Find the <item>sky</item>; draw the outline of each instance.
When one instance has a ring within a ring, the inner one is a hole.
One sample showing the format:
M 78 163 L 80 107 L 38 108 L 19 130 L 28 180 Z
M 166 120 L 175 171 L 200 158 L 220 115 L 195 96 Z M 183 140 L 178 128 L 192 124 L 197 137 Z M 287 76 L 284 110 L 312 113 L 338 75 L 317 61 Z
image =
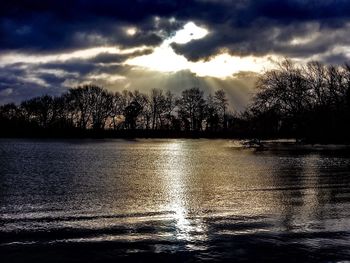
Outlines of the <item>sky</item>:
M 12 102 L 18 103 L 25 99 L 46 94 L 57 96 L 70 88 L 85 84 L 93 84 L 100 85 L 111 91 L 120 91 L 124 89 L 148 92 L 153 88 L 170 90 L 178 94 L 185 88 L 200 87 L 207 93 L 213 92 L 218 89 L 224 89 L 235 108 L 240 109 L 247 103 L 254 92 L 254 84 L 259 74 L 274 67 L 277 62 L 287 57 L 301 64 L 315 59 L 325 63 L 342 64 L 350 59 L 350 1 L 346 0 L 160 0 L 91 0 L 49 1 L 31 0 L 6 0 L 1 2 L 0 15 L 0 104 Z

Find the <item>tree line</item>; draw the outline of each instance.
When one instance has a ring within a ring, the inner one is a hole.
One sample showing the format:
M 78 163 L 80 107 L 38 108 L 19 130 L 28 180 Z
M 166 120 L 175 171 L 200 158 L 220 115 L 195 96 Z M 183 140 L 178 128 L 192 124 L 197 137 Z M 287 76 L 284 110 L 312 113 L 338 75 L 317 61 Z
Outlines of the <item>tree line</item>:
M 132 136 L 141 136 L 152 134 L 159 137 L 190 136 L 194 133 L 203 137 L 209 135 L 213 137 L 296 138 L 301 140 L 323 142 L 350 142 L 350 66 L 346 64 L 342 66 L 326 65 L 319 62 L 311 62 L 305 65 L 298 65 L 287 59 L 276 68 L 262 74 L 256 84 L 256 92 L 246 110 L 240 113 L 232 113 L 226 94 L 224 90 L 218 90 L 213 94 L 206 95 L 197 87 L 185 90 L 178 96 L 169 91 L 154 89 L 148 94 L 137 91 L 125 91 L 113 93 L 95 85 L 86 85 L 70 89 L 59 97 L 54 97 L 46 95 L 23 101 L 19 106 L 12 103 L 0 106 L 0 135 L 17 136 L 52 134 L 56 135 L 63 134 L 70 136 L 75 133 L 80 136 L 82 131 L 92 131 L 98 133 L 109 131 L 108 136 L 120 136 L 124 134 Z
M 350 142 L 350 66 L 346 64 L 342 66 L 326 65 L 319 62 L 311 62 L 305 65 L 299 65 L 287 59 L 278 65 L 276 69 L 264 73 L 259 79 L 256 85 L 257 92 L 253 99 L 251 104 L 242 116 L 240 129 L 244 132 L 252 134 L 258 137 L 291 137 L 312 142 Z
M 167 130 L 180 131 L 215 131 L 226 130 L 229 126 L 232 115 L 228 110 L 228 101 L 224 90 L 218 90 L 205 97 L 204 92 L 197 87 L 184 90 L 180 96 L 175 96 L 172 92 L 159 89 L 152 89 L 149 95 L 138 91 L 125 91 L 112 93 L 98 86 L 92 85 L 85 85 L 70 89 L 59 97 L 54 97 L 46 95 L 26 100 L 19 105 L 12 103 L 0 106 L 0 117 L 1 129 L 10 132 L 19 130 L 36 131 L 48 130 L 59 131 L 85 130 L 100 131 L 107 130 L 111 131 L 134 130 L 154 130 L 163 131 Z

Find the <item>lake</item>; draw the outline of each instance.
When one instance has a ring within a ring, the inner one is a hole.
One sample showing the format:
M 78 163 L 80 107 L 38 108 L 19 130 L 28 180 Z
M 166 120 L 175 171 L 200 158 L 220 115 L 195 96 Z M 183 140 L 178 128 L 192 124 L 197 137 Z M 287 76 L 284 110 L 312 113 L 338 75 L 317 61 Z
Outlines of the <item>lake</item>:
M 242 148 L 237 141 L 227 140 L 154 139 L 126 140 L 52 140 L 0 139 L 0 251 L 2 262 L 60 262 L 153 261 L 183 262 L 206 261 L 331 262 L 350 260 L 350 149 L 344 146 L 296 146 L 292 144 L 273 144 L 264 151 Z

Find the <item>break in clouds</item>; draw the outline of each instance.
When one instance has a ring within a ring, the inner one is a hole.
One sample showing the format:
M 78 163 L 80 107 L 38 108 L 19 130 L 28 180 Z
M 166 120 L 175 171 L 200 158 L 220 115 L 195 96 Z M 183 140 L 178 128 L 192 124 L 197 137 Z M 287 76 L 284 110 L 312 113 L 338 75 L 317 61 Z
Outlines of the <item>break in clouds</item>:
M 284 57 L 288 57 L 302 62 L 317 60 L 325 63 L 342 64 L 348 60 L 350 49 L 350 2 L 345 0 L 289 0 L 285 1 L 271 0 L 249 0 L 227 1 L 203 0 L 163 1 L 159 0 L 109 1 L 105 0 L 93 1 L 33 1 L 20 0 L 2 2 L 0 12 L 0 103 L 15 102 L 42 94 L 59 95 L 68 88 L 79 84 L 92 83 L 101 85 L 111 90 L 136 89 L 146 92 L 153 88 L 170 89 L 175 92 L 198 85 L 208 92 L 220 88 L 224 88 L 238 108 L 243 106 L 252 91 L 256 77 L 260 72 L 272 66 L 274 61 Z

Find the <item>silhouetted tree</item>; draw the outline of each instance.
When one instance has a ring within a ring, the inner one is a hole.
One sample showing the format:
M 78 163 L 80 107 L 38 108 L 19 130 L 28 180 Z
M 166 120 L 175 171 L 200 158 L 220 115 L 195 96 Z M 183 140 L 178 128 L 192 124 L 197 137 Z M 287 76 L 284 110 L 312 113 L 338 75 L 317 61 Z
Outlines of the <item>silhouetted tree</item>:
M 142 111 L 142 107 L 141 106 L 137 100 L 133 100 L 124 110 L 125 120 L 125 124 L 127 129 L 134 129 L 136 128 L 136 124 L 137 118 L 141 112 Z
M 120 122 L 121 117 L 123 114 L 123 100 L 122 96 L 119 92 L 115 92 L 111 99 L 112 99 L 111 104 L 110 119 L 111 117 L 111 125 L 114 130 L 116 130 L 119 128 L 120 124 L 121 120 Z
M 202 122 L 204 118 L 205 101 L 203 98 L 203 91 L 196 87 L 186 90 L 184 90 L 181 97 L 178 102 L 179 108 L 178 113 L 185 125 L 185 129 L 194 130 L 202 130 Z
M 150 100 L 152 115 L 152 127 L 153 131 L 155 129 L 162 128 L 162 115 L 165 110 L 165 98 L 163 94 L 163 90 L 157 89 L 152 89 L 151 92 L 151 96 Z
M 22 110 L 19 108 L 13 103 L 11 103 L 0 106 L 0 130 L 5 131 L 10 131 L 14 129 L 22 129 L 25 124 L 24 118 L 23 117 Z
M 276 134 L 276 127 L 277 132 L 292 135 L 296 137 L 319 138 L 330 138 L 338 136 L 344 138 L 346 137 L 345 133 L 349 130 L 349 126 L 344 118 L 346 114 L 350 79 L 347 66 L 342 67 L 336 66 L 326 66 L 318 62 L 309 62 L 306 67 L 298 66 L 289 60 L 284 60 L 277 69 L 269 71 L 262 75 L 257 84 L 258 91 L 248 111 L 252 117 L 250 122 L 254 122 L 256 127 L 259 126 L 261 131 L 263 126 L 267 127 L 271 124 L 271 134 Z
M 165 95 L 164 108 L 165 119 L 166 121 L 165 127 L 168 129 L 176 129 L 177 118 L 173 115 L 174 111 L 176 107 L 176 102 L 177 98 L 176 97 L 171 91 L 167 91 Z
M 139 129 L 149 129 L 151 115 L 150 108 L 150 103 L 148 95 L 147 95 L 136 90 L 135 92 L 134 90 L 134 99 L 138 104 L 140 108 L 140 111 L 138 117 L 136 117 L 136 123 Z
M 21 108 L 23 109 L 26 114 L 25 115 L 28 121 L 30 122 L 34 122 L 38 124 L 38 126 L 45 128 L 49 127 L 49 124 L 53 121 L 54 113 L 54 99 L 50 96 L 46 95 L 44 96 L 38 97 L 25 101 L 21 104 Z
M 213 95 L 209 94 L 206 101 L 205 113 L 206 119 L 206 129 L 212 131 L 216 131 L 218 128 L 220 120 L 219 115 L 217 108 L 218 108 L 216 103 L 214 101 Z
M 218 114 L 220 118 L 222 124 L 222 128 L 225 129 L 227 128 L 227 122 L 226 115 L 228 103 L 228 99 L 227 99 L 225 91 L 222 89 L 218 90 L 217 90 L 214 95 L 214 102 L 216 106 Z
M 91 94 L 92 86 L 88 85 L 85 85 L 85 86 L 72 89 L 69 89 L 69 95 L 68 93 L 69 101 L 69 102 L 73 111 L 74 120 L 77 124 L 78 127 L 82 129 L 87 129 L 92 116 L 92 101 Z

